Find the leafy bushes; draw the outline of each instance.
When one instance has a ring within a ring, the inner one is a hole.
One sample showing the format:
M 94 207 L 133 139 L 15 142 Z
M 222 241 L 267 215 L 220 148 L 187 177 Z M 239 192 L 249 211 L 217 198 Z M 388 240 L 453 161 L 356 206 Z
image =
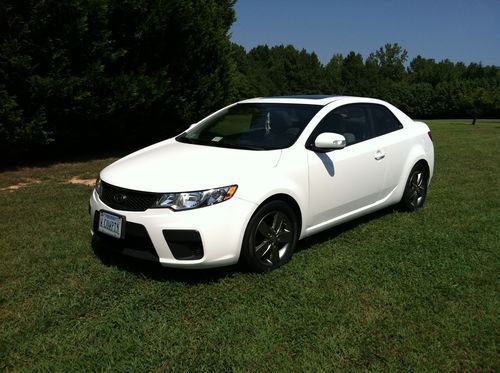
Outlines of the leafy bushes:
M 227 34 L 234 19 L 233 3 L 229 0 L 108 0 L 22 1 L 6 0 L 0 11 L 0 147 L 10 157 L 22 155 L 24 151 L 55 149 L 58 154 L 77 153 L 90 146 L 94 149 L 113 148 L 154 141 L 170 135 L 229 100 L 234 69 L 230 52 L 231 47 Z

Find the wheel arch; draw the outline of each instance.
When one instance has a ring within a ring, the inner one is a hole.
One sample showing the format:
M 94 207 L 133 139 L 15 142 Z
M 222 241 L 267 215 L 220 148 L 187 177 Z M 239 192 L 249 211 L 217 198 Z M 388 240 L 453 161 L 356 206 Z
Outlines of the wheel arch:
M 430 170 L 429 165 L 425 159 L 419 159 L 414 163 L 409 172 L 404 188 L 403 194 L 399 203 L 398 206 L 402 211 L 412 212 L 422 207 L 425 201 L 427 189 L 430 183 Z M 414 170 L 418 170 L 419 173 L 422 172 L 424 173 L 424 178 L 427 178 L 425 188 L 423 188 L 423 193 L 419 193 L 420 187 L 412 188 L 410 185 L 410 181 L 414 174 Z M 412 196 L 410 197 L 407 196 L 407 191 Z M 421 199 L 421 202 L 418 200 Z
M 433 151 L 430 152 L 426 142 L 419 141 L 411 147 L 406 156 L 401 172 L 396 193 L 395 192 L 393 202 L 398 203 L 402 198 L 407 181 L 412 169 L 418 164 L 422 164 L 426 171 L 428 178 L 428 184 L 429 186 L 433 171 Z M 427 134 L 422 136 L 428 136 Z
M 399 203 L 403 197 L 404 192 L 408 178 L 413 168 L 418 164 L 422 164 L 424 167 L 428 177 L 428 186 L 430 182 L 430 172 L 431 172 L 429 163 L 427 159 L 423 156 L 419 156 L 412 159 L 409 159 L 404 169 L 404 171 L 401 175 L 401 178 L 399 183 L 398 190 L 393 201 L 395 203 Z
M 239 263 L 245 263 L 252 271 L 263 272 L 267 272 L 270 268 L 264 268 L 260 265 L 257 265 L 255 261 L 255 253 L 250 253 L 248 248 L 253 245 L 247 246 L 251 243 L 250 239 L 252 235 L 252 227 L 251 223 L 253 220 L 266 205 L 278 202 L 284 204 L 292 210 L 297 224 L 297 235 L 292 240 L 296 243 L 299 239 L 301 235 L 302 217 L 301 211 L 299 205 L 295 199 L 288 194 L 282 193 L 276 193 L 266 198 L 255 208 L 248 221 L 243 233 L 238 259 Z M 293 249 L 287 251 L 288 253 L 286 258 L 277 266 L 280 266 L 289 260 L 293 253 Z M 274 212 L 271 208 L 270 212 Z
M 288 194 L 283 193 L 279 193 L 268 197 L 261 203 L 260 203 L 258 207 L 254 213 L 262 206 L 263 206 L 267 203 L 277 200 L 282 201 L 286 203 L 291 207 L 295 214 L 297 219 L 299 237 L 301 236 L 302 228 L 303 221 L 302 212 L 298 203 L 293 197 Z
M 422 158 L 418 160 L 417 160 L 411 168 L 410 171 L 411 173 L 411 169 L 413 169 L 417 164 L 421 164 L 424 166 L 428 179 L 428 183 L 430 183 L 430 168 L 428 163 L 426 159 Z

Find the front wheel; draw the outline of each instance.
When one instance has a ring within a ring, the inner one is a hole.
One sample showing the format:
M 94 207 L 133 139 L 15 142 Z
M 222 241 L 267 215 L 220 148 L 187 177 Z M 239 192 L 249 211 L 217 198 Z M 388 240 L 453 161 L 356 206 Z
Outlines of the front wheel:
M 411 171 L 405 187 L 401 204 L 404 210 L 412 212 L 419 208 L 423 207 L 426 197 L 428 184 L 428 177 L 426 168 L 420 162 L 413 167 Z
M 247 265 L 252 271 L 259 272 L 267 272 L 279 267 L 288 261 L 291 257 L 294 251 L 298 237 L 298 225 L 296 216 L 292 208 L 283 201 L 277 200 L 268 203 L 259 208 L 250 221 L 245 232 L 242 249 L 242 256 Z

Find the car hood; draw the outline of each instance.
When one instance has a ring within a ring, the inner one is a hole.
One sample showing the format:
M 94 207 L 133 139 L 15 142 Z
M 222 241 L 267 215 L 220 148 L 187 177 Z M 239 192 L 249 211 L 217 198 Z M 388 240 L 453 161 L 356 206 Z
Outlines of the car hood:
M 260 151 L 233 149 L 183 143 L 178 142 L 174 139 L 169 139 L 131 154 L 113 163 L 100 172 L 100 176 L 103 181 L 113 185 L 128 189 L 152 192 L 172 192 L 193 191 L 238 184 L 243 177 L 258 177 L 259 173 L 265 174 L 270 169 L 276 166 L 281 154 L 281 150 Z

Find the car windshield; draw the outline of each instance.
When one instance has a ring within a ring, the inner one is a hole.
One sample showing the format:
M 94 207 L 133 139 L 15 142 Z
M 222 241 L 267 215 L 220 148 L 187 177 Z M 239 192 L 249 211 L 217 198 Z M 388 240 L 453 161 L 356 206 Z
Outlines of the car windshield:
M 230 107 L 207 119 L 200 125 L 178 136 L 177 140 L 181 142 L 221 147 L 255 150 L 268 150 L 285 148 L 292 145 L 315 114 L 323 107 L 318 105 L 263 103 L 241 103 Z

